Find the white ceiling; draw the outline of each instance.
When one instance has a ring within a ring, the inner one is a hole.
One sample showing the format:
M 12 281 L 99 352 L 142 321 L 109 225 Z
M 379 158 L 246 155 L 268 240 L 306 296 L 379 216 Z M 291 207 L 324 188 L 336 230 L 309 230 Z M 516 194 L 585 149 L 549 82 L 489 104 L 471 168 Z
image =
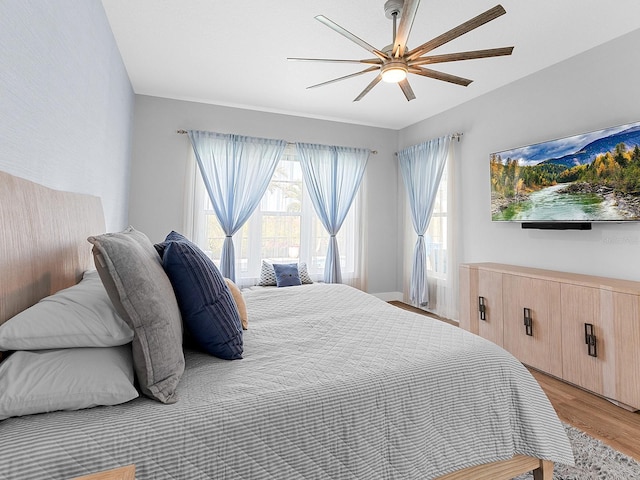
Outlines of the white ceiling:
M 366 67 L 354 64 L 291 62 L 286 57 L 353 59 L 371 58 L 371 54 L 313 18 L 322 14 L 377 48 L 391 43 L 392 22 L 384 16 L 384 0 L 157 0 L 102 0 L 135 93 L 396 129 L 405 127 L 634 30 L 640 27 L 640 0 L 500 0 L 508 13 L 435 50 L 433 54 L 508 46 L 515 46 L 514 55 L 434 65 L 433 69 L 472 79 L 474 83 L 465 87 L 414 75 L 408 77 L 417 98 L 408 103 L 397 85 L 380 82 L 360 103 L 352 101 L 377 74 L 370 73 L 315 89 L 305 87 L 362 70 Z M 407 45 L 414 47 L 495 6 L 499 0 L 421 0 Z

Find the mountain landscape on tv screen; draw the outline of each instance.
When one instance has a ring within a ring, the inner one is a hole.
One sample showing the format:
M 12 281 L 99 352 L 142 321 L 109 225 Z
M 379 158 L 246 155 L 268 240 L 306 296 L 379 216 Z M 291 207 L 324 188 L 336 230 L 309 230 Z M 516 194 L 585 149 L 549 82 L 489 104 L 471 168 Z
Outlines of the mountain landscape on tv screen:
M 625 221 L 640 221 L 640 122 L 636 123 L 528 146 L 512 150 L 492 154 L 490 158 L 491 182 L 491 219 L 497 221 L 554 222 Z
M 615 134 L 593 141 L 574 152 L 558 158 L 552 158 L 545 160 L 539 163 L 544 163 L 562 165 L 569 168 L 578 165 L 582 165 L 592 163 L 598 155 L 615 150 L 617 144 L 624 143 L 629 149 L 636 145 L 640 145 L 640 125 L 638 125 Z

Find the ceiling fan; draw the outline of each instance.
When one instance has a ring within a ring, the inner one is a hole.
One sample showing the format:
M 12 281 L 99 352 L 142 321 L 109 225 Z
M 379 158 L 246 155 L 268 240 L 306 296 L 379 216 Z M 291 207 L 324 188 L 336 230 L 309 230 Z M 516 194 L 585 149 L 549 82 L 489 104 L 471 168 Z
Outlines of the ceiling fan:
M 385 4 L 385 15 L 393 21 L 393 43 L 381 49 L 377 49 L 323 15 L 315 16 L 317 20 L 373 54 L 375 58 L 358 60 L 305 58 L 291 57 L 287 60 L 304 61 L 365 64 L 371 66 L 361 71 L 307 87 L 315 88 L 371 72 L 379 71 L 378 75 L 369 84 L 353 101 L 359 101 L 375 86 L 382 80 L 391 83 L 398 83 L 407 100 L 410 101 L 416 98 L 407 78 L 409 73 L 431 78 L 468 87 L 472 80 L 426 68 L 423 65 L 499 56 L 511 55 L 514 47 L 505 47 L 436 55 L 424 55 L 435 49 L 484 24 L 497 18 L 506 13 L 502 6 L 498 5 L 413 49 L 409 50 L 407 46 L 408 39 L 420 0 L 388 0 Z M 398 16 L 400 16 L 400 22 L 397 27 Z

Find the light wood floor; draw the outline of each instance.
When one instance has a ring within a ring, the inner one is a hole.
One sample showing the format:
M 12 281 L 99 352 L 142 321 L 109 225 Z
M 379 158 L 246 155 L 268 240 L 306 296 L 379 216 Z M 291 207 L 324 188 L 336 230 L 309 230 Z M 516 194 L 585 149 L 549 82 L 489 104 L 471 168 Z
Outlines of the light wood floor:
M 633 413 L 615 405 L 607 400 L 537 371 L 530 369 L 532 373 L 544 390 L 562 421 L 572 425 L 609 445 L 614 448 L 640 461 L 640 412 Z
M 605 399 L 535 370 L 529 369 L 545 392 L 559 416 L 560 420 L 573 426 L 604 442 L 619 451 L 640 461 L 640 412 L 633 413 L 615 405 Z M 404 303 L 392 301 L 391 303 L 399 307 L 422 314 L 427 313 Z M 449 323 L 458 324 L 444 319 L 440 319 Z

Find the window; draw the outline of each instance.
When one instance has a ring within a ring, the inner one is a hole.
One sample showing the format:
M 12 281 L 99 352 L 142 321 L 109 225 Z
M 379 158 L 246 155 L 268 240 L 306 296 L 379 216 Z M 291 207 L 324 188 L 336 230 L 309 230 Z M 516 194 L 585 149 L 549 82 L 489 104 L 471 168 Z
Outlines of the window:
M 443 172 L 436 196 L 434 207 L 425 238 L 427 250 L 427 270 L 432 278 L 445 279 L 447 275 L 448 233 L 448 204 L 447 200 L 448 190 L 448 165 L 446 165 Z
M 456 267 L 457 259 L 455 236 L 456 221 L 455 214 L 455 164 L 454 147 L 452 146 L 439 184 L 431 217 L 425 236 L 427 259 L 427 279 L 429 294 L 429 300 L 428 305 L 419 307 L 446 318 L 453 319 L 458 319 L 457 303 L 458 295 L 458 272 Z M 409 293 L 409 288 L 413 262 L 413 256 L 417 238 L 412 222 L 408 197 L 405 193 L 404 283 L 405 299 L 410 304 Z
M 305 189 L 301 168 L 295 154 L 295 146 L 289 145 L 279 162 L 268 188 L 259 206 L 244 226 L 234 236 L 236 267 L 236 281 L 242 286 L 254 285 L 259 280 L 262 258 L 277 263 L 306 262 L 313 281 L 322 280 L 329 236 L 315 213 L 312 203 Z M 356 269 L 359 252 L 358 231 L 360 200 L 358 194 L 337 237 L 344 283 L 354 283 L 350 280 L 358 276 Z M 204 205 L 205 222 L 204 248 L 218 266 L 225 236 L 207 195 L 203 193 L 201 199 Z

